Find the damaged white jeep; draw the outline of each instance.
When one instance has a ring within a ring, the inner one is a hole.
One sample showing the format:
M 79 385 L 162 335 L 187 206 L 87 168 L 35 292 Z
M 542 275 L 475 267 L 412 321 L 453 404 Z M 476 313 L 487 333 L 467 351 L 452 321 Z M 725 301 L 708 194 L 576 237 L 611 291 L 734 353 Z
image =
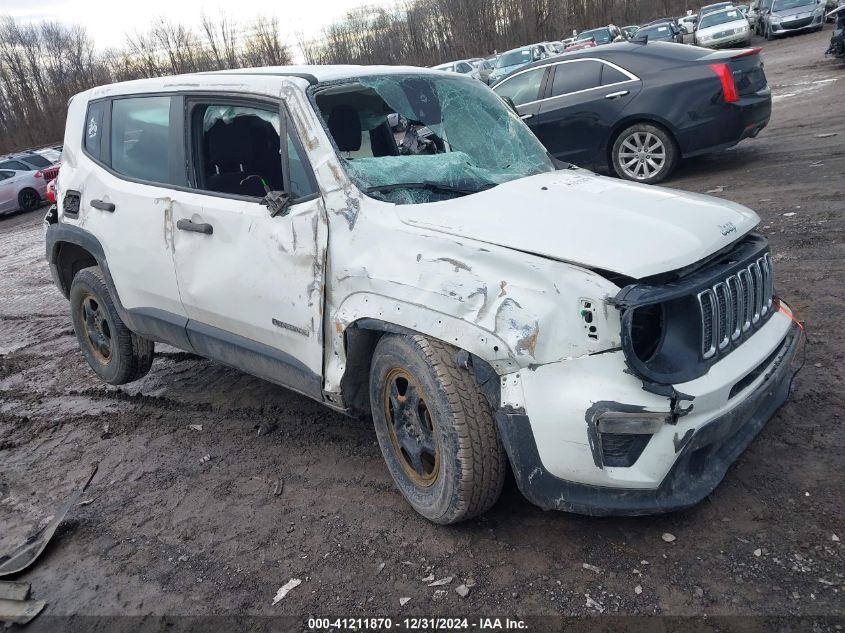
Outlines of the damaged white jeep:
M 70 101 L 56 208 L 46 219 L 46 253 L 56 283 L 68 299 L 81 351 L 100 378 L 114 385 L 138 379 L 150 369 L 156 340 L 219 361 L 314 398 L 339 411 L 371 414 L 388 469 L 410 506 L 435 523 L 452 523 L 478 515 L 497 502 L 509 462 L 523 495 L 540 507 L 597 515 L 657 513 L 694 505 L 713 490 L 732 463 L 789 395 L 802 329 L 774 293 L 772 260 L 765 238 L 753 232 L 760 219 L 752 211 L 730 202 L 602 177 L 553 160 L 515 113 L 481 82 L 441 72 L 399 67 L 279 67 L 146 80 L 100 87 L 77 95 Z

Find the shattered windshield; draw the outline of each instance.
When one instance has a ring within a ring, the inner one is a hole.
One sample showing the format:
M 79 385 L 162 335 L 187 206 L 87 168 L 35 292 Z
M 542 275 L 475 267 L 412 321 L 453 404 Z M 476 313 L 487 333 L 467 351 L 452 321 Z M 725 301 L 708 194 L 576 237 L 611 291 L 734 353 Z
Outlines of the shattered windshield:
M 316 104 L 336 145 L 347 172 L 356 185 L 371 196 L 399 204 L 431 202 L 475 193 L 506 182 L 555 169 L 548 152 L 513 111 L 482 82 L 461 77 L 404 74 L 367 77 L 317 88 L 315 92 Z

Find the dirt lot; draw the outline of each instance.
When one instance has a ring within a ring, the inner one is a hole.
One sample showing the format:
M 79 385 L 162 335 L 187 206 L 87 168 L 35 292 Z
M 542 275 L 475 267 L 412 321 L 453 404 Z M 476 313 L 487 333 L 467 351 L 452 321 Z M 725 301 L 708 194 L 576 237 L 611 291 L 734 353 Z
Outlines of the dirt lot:
M 95 378 L 78 351 L 66 303 L 52 284 L 43 256 L 42 212 L 3 218 L 0 227 L 0 552 L 10 550 L 51 513 L 98 461 L 101 468 L 84 498 L 92 503 L 74 508 L 43 557 L 22 577 L 49 606 L 30 628 L 44 631 L 55 625 L 44 615 L 342 615 L 470 614 L 481 615 L 599 614 L 587 595 L 608 614 L 844 616 L 845 599 L 843 472 L 845 388 L 843 317 L 845 310 L 845 66 L 822 57 L 831 26 L 823 32 L 764 44 L 766 68 L 776 99 L 771 124 L 758 139 L 745 141 L 731 151 L 686 162 L 668 186 L 717 195 L 757 209 L 776 256 L 778 288 L 808 325 L 807 361 L 790 402 L 767 426 L 710 498 L 692 510 L 659 517 L 599 520 L 539 510 L 525 501 L 510 480 L 498 505 L 484 517 L 456 527 L 437 527 L 416 516 L 394 487 L 379 452 L 371 422 L 349 419 L 265 382 L 176 350 L 161 348 L 149 376 L 124 388 L 106 387 Z M 441 597 L 419 580 L 428 575 L 456 577 Z M 278 605 L 270 606 L 276 590 L 292 577 L 304 580 Z M 475 584 L 464 599 L 453 588 L 470 578 Z M 677 536 L 672 544 L 660 539 L 665 531 Z

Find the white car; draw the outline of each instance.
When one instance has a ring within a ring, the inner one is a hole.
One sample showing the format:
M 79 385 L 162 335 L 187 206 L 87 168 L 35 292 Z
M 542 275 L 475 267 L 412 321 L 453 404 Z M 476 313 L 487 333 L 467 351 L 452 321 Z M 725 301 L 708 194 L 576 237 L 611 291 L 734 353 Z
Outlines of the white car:
M 678 19 L 678 22 L 685 34 L 692 34 L 694 31 L 697 24 L 698 18 L 698 14 L 691 14 Z
M 77 95 L 69 103 L 56 214 L 46 220 L 46 252 L 54 280 L 67 298 L 81 352 L 97 375 L 114 385 L 138 379 L 151 369 L 156 342 L 164 342 L 241 369 L 310 397 L 337 411 L 372 415 L 381 451 L 398 489 L 418 513 L 439 524 L 479 515 L 497 502 L 509 462 L 522 493 L 538 506 L 596 515 L 663 512 L 696 504 L 713 490 L 732 463 L 788 397 L 802 330 L 774 289 L 774 274 L 767 240 L 755 231 L 761 219 L 746 207 L 706 196 L 635 184 L 554 163 L 534 135 L 493 91 L 466 76 L 410 67 L 313 66 L 265 68 L 142 80 L 98 87 Z M 400 154 L 386 119 L 393 112 L 431 132 L 418 154 Z
M 47 183 L 42 172 L 35 170 L 22 171 L 7 169 L 0 169 L 0 213 L 5 214 L 19 210 L 30 211 L 38 208 L 46 195 Z
M 471 60 L 459 60 L 461 61 L 450 62 L 434 66 L 433 69 L 442 71 L 468 75 L 469 76 L 481 80 L 479 69 L 473 64 Z
M 699 46 L 711 48 L 747 46 L 751 43 L 752 31 L 745 16 L 738 8 L 732 7 L 708 13 L 700 18 L 694 36 L 694 43 Z

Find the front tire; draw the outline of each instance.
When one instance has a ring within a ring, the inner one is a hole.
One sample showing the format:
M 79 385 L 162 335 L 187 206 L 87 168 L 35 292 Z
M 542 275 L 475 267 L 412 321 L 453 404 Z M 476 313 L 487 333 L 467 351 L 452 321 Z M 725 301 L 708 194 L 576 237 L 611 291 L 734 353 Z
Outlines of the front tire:
M 772 41 L 775 39 L 772 31 L 770 26 L 767 26 L 765 32 L 765 39 L 768 41 Z
M 493 419 L 492 410 L 470 370 L 459 367 L 455 361 L 456 349 L 441 342 L 423 336 L 385 335 L 376 346 L 370 372 L 370 397 L 376 433 L 386 464 L 399 490 L 414 509 L 432 522 L 447 525 L 472 518 L 493 507 L 501 492 L 506 472 L 506 457 Z
M 95 266 L 78 271 L 72 282 L 70 292 L 71 315 L 75 332 L 82 352 L 94 372 L 107 383 L 117 385 L 128 383 L 144 376 L 150 369 L 154 354 L 154 343 L 135 334 L 126 327 L 117 312 L 99 267 Z
M 671 135 L 662 128 L 650 123 L 639 123 L 630 126 L 622 131 L 615 139 L 612 149 L 612 167 L 616 174 L 621 178 L 645 184 L 655 184 L 667 178 L 675 168 L 679 154 L 676 144 Z

